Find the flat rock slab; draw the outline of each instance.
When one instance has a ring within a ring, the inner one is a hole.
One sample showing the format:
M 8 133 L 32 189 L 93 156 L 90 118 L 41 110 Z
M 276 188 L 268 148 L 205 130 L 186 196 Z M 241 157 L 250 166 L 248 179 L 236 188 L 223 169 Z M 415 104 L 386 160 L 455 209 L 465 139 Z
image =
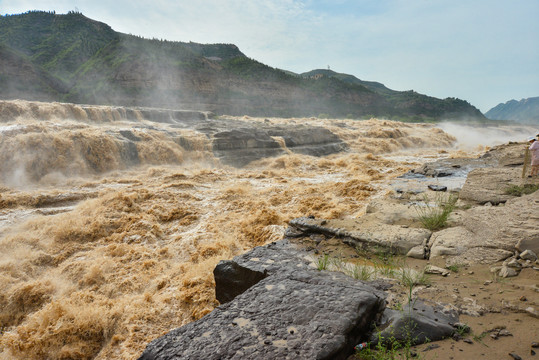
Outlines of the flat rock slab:
M 332 220 L 314 219 L 304 217 L 291 220 L 289 224 L 294 227 L 307 233 L 312 232 L 343 238 L 343 241 L 353 246 L 379 248 L 386 248 L 397 254 L 401 254 L 406 255 L 413 247 L 426 245 L 432 233 L 428 230 L 424 229 L 404 227 L 400 225 L 392 225 L 379 221 L 376 214 L 368 214 L 357 219 L 336 219 Z
M 446 255 L 447 263 L 452 264 L 494 263 L 512 256 L 516 251 L 521 252 L 525 250 L 535 251 L 539 249 L 539 197 L 539 190 L 532 194 L 508 200 L 504 206 L 482 206 L 473 208 L 462 213 L 461 220 L 461 226 L 445 229 L 433 234 L 430 241 L 430 258 L 432 259 Z
M 196 128 L 211 137 L 214 155 L 220 159 L 222 163 L 237 167 L 242 167 L 253 161 L 285 154 L 286 151 L 314 156 L 324 156 L 344 151 L 349 146 L 335 134 L 323 127 L 295 125 L 277 126 L 269 124 L 258 124 L 246 121 L 234 120 L 221 121 L 217 120 L 211 120 Z M 275 139 L 281 139 L 280 143 Z
M 476 169 L 470 172 L 463 187 L 459 194 L 459 199 L 469 201 L 480 205 L 488 203 L 495 204 L 504 203 L 508 200 L 514 198 L 514 196 L 506 194 L 506 190 L 512 185 L 520 185 L 522 170 L 521 168 L 496 167 L 498 168 L 486 168 Z
M 353 354 L 355 345 L 371 338 L 374 323 L 378 329 L 390 323 L 393 334 L 406 334 L 410 322 L 402 320 L 396 312 L 388 312 L 386 308 L 386 294 L 381 289 L 387 289 L 387 284 L 380 282 L 367 283 L 353 279 L 339 272 L 315 271 L 307 252 L 297 248 L 289 239 L 280 241 L 256 248 L 231 260 L 221 261 L 214 271 L 216 283 L 216 296 L 227 302 L 198 321 L 188 324 L 152 341 L 141 356 L 139 360 L 199 359 L 346 359 Z M 441 334 L 440 338 L 450 335 L 454 330 L 437 310 L 427 306 L 417 309 L 415 302 L 411 311 L 418 331 L 417 341 L 426 340 L 418 336 L 424 333 Z
M 420 167 L 412 171 L 413 174 L 420 174 L 429 177 L 451 177 L 449 176 L 465 177 L 470 171 L 474 169 L 488 166 L 492 166 L 498 162 L 491 158 L 484 159 L 462 158 L 455 158 L 453 159 L 442 159 L 424 164 Z
M 353 280 L 339 273 L 299 270 L 294 273 L 286 272 L 265 278 L 231 301 L 218 307 L 211 313 L 200 320 L 174 330 L 150 343 L 140 358 L 142 360 L 173 359 L 345 359 L 353 353 L 353 348 L 368 331 L 372 323 L 385 307 L 385 298 L 383 294 L 369 286 Z
M 524 158 L 525 150 L 529 145 L 526 143 L 521 143 L 509 142 L 511 143 L 499 145 L 492 148 L 479 158 L 482 160 L 490 162 L 502 167 L 509 167 L 522 166 L 524 162 Z

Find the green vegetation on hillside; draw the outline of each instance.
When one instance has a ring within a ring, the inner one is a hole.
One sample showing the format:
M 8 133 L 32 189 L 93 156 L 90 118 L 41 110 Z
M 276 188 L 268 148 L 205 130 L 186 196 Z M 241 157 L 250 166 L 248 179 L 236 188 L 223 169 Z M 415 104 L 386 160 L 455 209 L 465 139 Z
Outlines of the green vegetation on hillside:
M 62 15 L 52 12 L 30 11 L 24 14 L 0 16 L 0 55 L 0 69 L 1 98 L 21 98 L 118 105 L 205 109 L 233 115 L 288 116 L 316 116 L 323 113 L 330 117 L 367 118 L 372 116 L 393 118 L 408 121 L 432 121 L 441 119 L 470 117 L 481 120 L 485 118 L 478 110 L 465 101 L 452 98 L 442 100 L 412 92 L 401 92 L 392 90 L 379 83 L 363 81 L 350 75 L 321 70 L 299 75 L 271 67 L 247 57 L 233 44 L 197 44 L 144 38 L 115 32 L 106 24 L 89 19 L 77 11 Z

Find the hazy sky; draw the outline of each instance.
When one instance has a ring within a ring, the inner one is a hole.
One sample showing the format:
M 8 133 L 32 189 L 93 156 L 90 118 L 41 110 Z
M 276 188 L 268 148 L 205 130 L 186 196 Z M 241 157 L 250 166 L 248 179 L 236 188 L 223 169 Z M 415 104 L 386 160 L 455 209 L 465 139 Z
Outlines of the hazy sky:
M 302 73 L 313 69 L 330 67 L 334 71 L 352 74 L 363 80 L 378 81 L 395 90 L 411 90 L 440 98 L 455 97 L 467 100 L 484 112 L 501 102 L 539 96 L 539 0 L 260 0 L 106 0 L 0 0 L 0 12 L 12 14 L 33 10 L 54 10 L 58 13 L 76 10 L 93 19 L 107 23 L 116 31 L 152 38 L 205 43 L 234 43 L 246 55 L 270 66 Z

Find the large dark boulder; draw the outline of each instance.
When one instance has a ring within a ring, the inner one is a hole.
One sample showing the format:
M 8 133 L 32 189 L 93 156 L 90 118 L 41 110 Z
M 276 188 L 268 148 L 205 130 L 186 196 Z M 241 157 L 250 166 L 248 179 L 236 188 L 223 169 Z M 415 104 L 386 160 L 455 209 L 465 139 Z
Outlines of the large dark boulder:
M 202 319 L 174 330 L 150 343 L 139 360 L 201 359 L 345 359 L 354 352 L 354 346 L 370 339 L 374 323 L 378 329 L 390 321 L 397 334 L 406 334 L 408 323 L 398 319 L 398 312 L 385 310 L 387 296 L 381 289 L 387 289 L 387 285 L 379 282 L 367 283 L 355 280 L 339 272 L 321 271 L 316 270 L 306 252 L 297 248 L 288 239 L 256 248 L 231 260 L 220 262 L 214 271 L 216 286 L 216 296 L 223 304 Z M 419 333 L 413 335 L 423 341 L 422 332 L 437 333 L 436 324 L 441 318 L 441 337 L 450 335 L 455 329 L 446 327 L 449 321 L 436 310 L 425 306 L 418 310 L 414 304 L 414 311 Z
M 175 330 L 150 343 L 140 359 L 144 360 L 157 359 L 344 359 L 352 353 L 354 345 L 365 339 L 373 322 L 377 320 L 385 307 L 385 293 L 369 285 L 348 277 L 341 273 L 318 271 L 311 266 L 306 253 L 298 249 L 286 239 L 263 247 L 258 247 L 229 261 L 221 261 L 214 271 L 216 283 L 216 298 L 227 302 L 202 319 Z
M 216 299 L 222 304 L 233 300 L 236 296 L 241 294 L 267 276 L 267 271 L 255 271 L 239 265 L 234 261 L 228 260 L 224 260 L 219 262 L 219 263 L 214 270 L 214 275 L 216 286 L 215 290 L 216 294 Z
M 174 330 L 149 344 L 140 359 L 145 360 L 172 359 L 345 359 L 353 353 L 353 348 L 369 330 L 370 326 L 385 305 L 384 295 L 370 286 L 354 281 L 340 274 L 301 270 L 293 274 L 287 273 L 277 274 L 262 280 L 232 301 L 220 306 L 203 319 Z

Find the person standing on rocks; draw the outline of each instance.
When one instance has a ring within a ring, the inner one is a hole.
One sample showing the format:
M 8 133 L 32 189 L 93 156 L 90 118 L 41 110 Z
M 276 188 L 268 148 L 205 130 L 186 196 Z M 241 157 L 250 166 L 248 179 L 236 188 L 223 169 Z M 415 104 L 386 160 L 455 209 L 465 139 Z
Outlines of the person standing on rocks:
M 528 139 L 530 143 L 529 149 L 531 153 L 531 170 L 530 177 L 537 176 L 539 172 L 539 141 L 532 137 Z

